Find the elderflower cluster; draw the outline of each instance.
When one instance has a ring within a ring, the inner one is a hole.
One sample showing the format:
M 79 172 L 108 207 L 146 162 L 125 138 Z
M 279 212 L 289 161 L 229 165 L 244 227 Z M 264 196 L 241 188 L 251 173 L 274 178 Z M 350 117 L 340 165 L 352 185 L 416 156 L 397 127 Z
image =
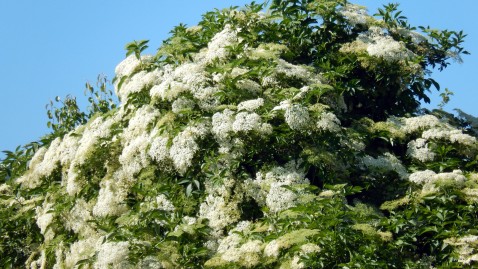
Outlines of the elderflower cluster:
M 216 196 L 211 194 L 206 197 L 204 202 L 200 205 L 199 214 L 200 217 L 205 218 L 209 220 L 209 226 L 215 230 L 219 230 L 223 229 L 227 226 L 237 221 L 240 217 L 240 212 L 238 206 L 238 201 L 234 200 L 229 200 L 222 196 Z
M 93 215 L 99 217 L 114 216 L 118 216 L 127 211 L 127 207 L 124 202 L 126 198 L 126 193 L 118 188 L 115 183 L 110 180 L 102 182 L 99 192 L 98 196 L 97 201 L 93 209 Z
M 310 122 L 310 118 L 309 113 L 307 107 L 302 106 L 297 104 L 292 104 L 294 105 L 291 105 L 285 109 L 284 117 L 286 122 L 292 130 L 301 130 L 306 129 Z
M 430 170 L 423 171 L 418 171 L 411 174 L 409 178 L 410 181 L 422 186 L 422 194 L 433 193 L 439 190 L 440 186 L 438 185 L 449 185 L 451 184 L 455 186 L 461 186 L 461 188 L 466 180 L 466 178 L 461 170 L 455 170 L 452 172 L 436 173 Z
M 402 123 L 401 129 L 406 133 L 413 133 L 418 131 L 422 131 L 428 129 L 432 127 L 439 126 L 440 124 L 440 120 L 436 117 L 432 115 L 422 115 L 424 116 L 420 116 L 414 117 L 401 119 Z
M 308 237 L 312 236 L 319 233 L 319 230 L 303 229 L 298 229 L 285 234 L 271 241 L 265 246 L 264 251 L 264 255 L 268 257 L 278 257 L 281 250 L 290 248 L 295 245 L 300 245 L 306 242 Z M 320 248 L 314 248 L 314 252 L 316 251 L 320 251 Z M 308 250 L 312 246 L 308 246 L 304 248 Z
M 229 47 L 240 42 L 240 39 L 238 38 L 238 34 L 240 31 L 240 29 L 235 29 L 229 24 L 227 24 L 222 31 L 218 33 L 213 37 L 209 43 L 206 51 L 201 53 L 197 56 L 197 60 L 201 62 L 209 63 L 215 60 L 224 60 L 229 56 L 229 52 L 228 47 Z
M 416 55 L 406 48 L 403 42 L 395 41 L 392 36 L 386 34 L 382 28 L 373 26 L 366 32 L 360 34 L 354 42 L 346 44 L 340 50 L 345 53 L 349 52 L 356 53 L 367 52 L 371 56 L 381 58 L 388 62 L 393 62 L 412 59 Z
M 340 130 L 340 126 L 341 122 L 340 121 L 336 116 L 336 115 L 331 112 L 325 112 L 320 115 L 318 120 L 317 123 L 317 127 L 319 130 L 333 132 L 339 132 Z
M 90 222 L 93 218 L 92 213 L 93 204 L 91 202 L 87 202 L 81 198 L 76 200 L 75 206 L 71 209 L 69 213 L 66 217 L 65 227 L 84 237 L 90 236 L 94 234 L 94 230 Z
M 208 131 L 207 127 L 203 125 L 198 125 L 194 126 L 190 126 L 186 127 L 183 131 L 176 135 L 173 140 L 169 152 L 170 157 L 172 160 L 174 165 L 178 172 L 183 173 L 192 165 L 192 160 L 194 157 L 195 153 L 199 150 L 199 146 L 196 141 L 200 138 L 203 138 Z
M 259 240 L 253 240 L 247 241 L 241 245 L 243 238 L 236 233 L 231 233 L 219 241 L 219 245 L 217 249 L 218 258 L 220 258 L 215 262 L 218 264 L 227 264 L 227 262 L 233 262 L 245 267 L 248 268 L 258 265 L 262 256 L 262 247 L 263 243 Z
M 457 238 L 451 238 L 444 240 L 445 243 L 454 247 L 455 251 L 458 255 L 458 262 L 463 263 L 461 264 L 469 265 L 474 262 L 478 262 L 478 236 L 474 235 L 467 235 Z
M 245 110 L 251 112 L 261 107 L 264 103 L 264 99 L 262 98 L 259 98 L 255 99 L 244 101 L 238 104 L 237 109 L 238 111 Z
M 143 90 L 147 89 L 153 85 L 157 84 L 157 83 L 164 73 L 159 69 L 150 72 L 144 71 L 139 72 L 135 74 L 131 77 L 126 79 L 122 84 L 120 88 L 117 89 L 117 94 L 119 98 L 122 102 L 127 102 L 129 95 L 133 93 L 137 93 Z
M 38 207 L 36 210 L 36 222 L 39 228 L 45 239 L 45 241 L 49 241 L 53 239 L 54 237 L 54 233 L 52 229 L 48 229 L 54 218 L 54 214 L 51 212 L 53 209 L 54 204 L 52 203 L 47 203 L 45 202 L 42 207 Z
M 172 111 L 177 114 L 187 110 L 191 110 L 194 108 L 195 104 L 196 103 L 192 100 L 188 98 L 182 97 L 177 98 L 172 104 Z
M 309 180 L 305 176 L 304 171 L 297 167 L 299 164 L 295 162 L 289 162 L 283 167 L 278 166 L 273 168 L 267 172 L 258 172 L 256 175 L 256 179 L 251 181 L 246 182 L 245 190 L 247 194 L 255 199 L 258 204 L 262 206 L 266 205 L 272 213 L 278 212 L 287 209 L 296 205 L 299 195 L 284 187 L 288 186 L 293 187 L 302 184 L 308 184 Z
M 351 25 L 366 24 L 367 22 L 371 17 L 369 16 L 365 7 L 353 4 L 348 3 L 339 10 L 339 13 L 345 17 Z
M 124 241 L 122 242 L 106 242 L 100 245 L 98 249 L 97 259 L 94 265 L 94 269 L 100 269 L 113 267 L 114 268 L 125 268 L 129 264 L 128 260 L 129 250 L 129 242 Z
M 462 144 L 469 147 L 476 146 L 477 140 L 476 138 L 467 134 L 464 134 L 461 130 L 455 129 L 435 128 L 427 130 L 422 133 L 422 137 L 425 139 L 444 140 L 454 143 Z
M 367 169 L 371 169 L 375 170 L 379 172 L 386 172 L 393 171 L 397 173 L 401 179 L 407 179 L 409 175 L 406 169 L 398 158 L 392 154 L 387 152 L 381 156 L 375 158 L 371 156 L 364 156 L 362 159 L 362 163 Z
M 169 138 L 166 136 L 161 136 L 153 138 L 148 153 L 151 158 L 157 162 L 162 162 L 168 159 L 169 157 L 169 150 L 168 146 Z
M 75 242 L 71 245 L 68 252 L 66 253 L 64 263 L 65 268 L 75 268 L 75 267 L 79 261 L 91 258 L 95 255 L 97 249 L 96 248 L 101 239 L 97 237 L 86 237 Z
M 428 144 L 426 139 L 420 138 L 418 138 L 418 139 L 410 141 L 407 146 L 407 155 L 422 162 L 433 161 L 435 158 L 435 153 L 428 148 Z

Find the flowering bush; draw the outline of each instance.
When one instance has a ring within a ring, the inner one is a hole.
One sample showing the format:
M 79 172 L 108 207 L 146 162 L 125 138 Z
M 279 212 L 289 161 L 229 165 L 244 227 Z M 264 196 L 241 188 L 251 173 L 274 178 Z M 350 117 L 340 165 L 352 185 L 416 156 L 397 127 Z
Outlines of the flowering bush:
M 445 69 L 451 59 L 458 59 L 463 52 L 463 33 L 420 28 L 422 33 L 415 31 L 393 5 L 384 6 L 374 18 L 363 7 L 339 0 L 275 1 L 268 6 L 253 3 L 241 9 L 234 8 L 206 13 L 197 27 L 177 26 L 155 55 L 140 55 L 148 42 L 142 41 L 128 44 L 128 57 L 116 67 L 115 91 L 120 100 L 120 106 L 112 105 L 108 96 L 88 114 L 66 108 L 58 109 L 60 121 L 55 126 L 54 133 L 42 141 L 7 154 L 0 171 L 4 182 L 0 187 L 0 264 L 5 268 L 251 268 L 430 268 L 473 267 L 478 261 L 477 203 L 478 199 L 478 144 L 474 127 L 465 121 L 439 110 L 433 112 L 418 109 L 420 100 L 428 100 L 426 92 L 439 85 L 429 76 L 433 68 Z

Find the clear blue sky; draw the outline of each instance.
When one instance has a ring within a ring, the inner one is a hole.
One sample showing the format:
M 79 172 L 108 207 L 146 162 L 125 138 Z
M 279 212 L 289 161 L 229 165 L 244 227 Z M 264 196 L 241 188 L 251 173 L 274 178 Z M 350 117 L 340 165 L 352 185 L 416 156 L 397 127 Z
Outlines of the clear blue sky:
M 48 132 L 45 105 L 56 96 L 74 95 L 82 101 L 85 81 L 95 82 L 98 74 L 105 74 L 111 79 L 114 75 L 114 67 L 125 57 L 124 45 L 130 41 L 144 39 L 150 39 L 150 49 L 145 53 L 154 53 L 173 27 L 181 22 L 191 26 L 197 24 L 203 13 L 214 8 L 222 8 L 234 5 L 241 6 L 251 1 L 239 0 L 224 1 L 218 0 L 199 1 L 195 0 L 161 1 L 145 0 L 130 1 L 122 0 L 87 0 L 77 1 L 43 0 L 2 0 L 0 4 L 0 91 L 0 150 L 9 150 L 37 139 Z M 455 64 L 441 74 L 437 72 L 434 76 L 443 87 L 448 87 L 456 94 L 446 109 L 450 110 L 457 107 L 476 116 L 478 112 L 478 96 L 476 92 L 475 79 L 478 62 L 478 33 L 475 17 L 478 12 L 478 1 L 474 0 L 451 1 L 447 0 L 394 0 L 401 3 L 401 8 L 412 25 L 428 25 L 439 29 L 464 30 L 468 35 L 466 47 L 473 54 L 464 58 L 465 64 Z M 377 0 L 352 0 L 351 2 L 367 6 L 371 14 L 376 12 L 377 8 L 391 1 Z M 441 101 L 435 93 L 432 107 Z

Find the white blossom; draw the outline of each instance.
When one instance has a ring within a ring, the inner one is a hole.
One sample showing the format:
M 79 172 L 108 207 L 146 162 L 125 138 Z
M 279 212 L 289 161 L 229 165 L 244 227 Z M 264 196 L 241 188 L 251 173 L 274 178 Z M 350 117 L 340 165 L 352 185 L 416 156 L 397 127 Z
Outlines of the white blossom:
M 387 152 L 381 156 L 375 158 L 371 156 L 366 156 L 362 158 L 362 164 L 367 168 L 369 168 L 383 172 L 393 171 L 397 173 L 401 179 L 407 179 L 409 175 L 406 169 L 402 164 L 398 158 L 392 154 Z
M 310 123 L 310 118 L 308 110 L 306 107 L 297 104 L 293 104 L 285 109 L 284 117 L 286 122 L 292 130 L 301 130 L 306 129 L 306 128 Z
M 411 133 L 422 130 L 422 131 L 430 128 L 436 126 L 440 125 L 440 122 L 438 118 L 432 115 L 422 115 L 424 116 L 420 116 L 408 118 L 404 118 L 403 121 L 404 125 L 400 128 L 406 133 Z
M 125 80 L 122 84 L 120 88 L 116 90 L 116 92 L 120 100 L 125 103 L 127 101 L 130 94 L 139 92 L 145 89 L 149 90 L 148 88 L 156 83 L 160 79 L 161 79 L 163 74 L 161 70 L 157 69 L 153 71 L 142 71 L 135 74 L 131 77 Z
M 42 234 L 44 235 L 45 241 L 49 241 L 53 239 L 54 235 L 53 231 L 50 229 L 48 229 L 48 226 L 53 223 L 52 222 L 54 218 L 53 209 L 54 204 L 52 203 L 47 203 L 45 202 L 42 207 L 38 207 L 36 210 L 36 222 Z
M 255 99 L 244 101 L 240 103 L 239 103 L 237 107 L 238 111 L 245 110 L 251 112 L 257 109 L 262 106 L 263 106 L 264 102 L 264 99 L 262 98 L 258 98 L 256 99 Z
M 152 141 L 151 145 L 148 152 L 149 156 L 154 160 L 158 162 L 160 162 L 164 161 L 169 158 L 169 150 L 168 146 L 169 138 L 165 136 L 158 136 L 160 137 L 155 137 Z
M 172 111 L 177 114 L 177 113 L 181 113 L 183 111 L 187 110 L 191 110 L 194 108 L 195 102 L 189 98 L 179 97 L 179 98 L 175 100 L 172 104 Z
M 348 20 L 350 24 L 354 25 L 354 26 L 358 24 L 366 24 L 367 20 L 372 17 L 369 16 L 365 7 L 348 3 L 344 6 L 344 7 L 340 9 L 339 13 L 344 16 Z
M 167 211 L 171 211 L 171 212 L 175 211 L 175 208 L 171 201 L 163 194 L 161 194 L 157 196 L 156 199 L 157 208 L 161 210 Z
M 81 260 L 91 258 L 94 254 L 95 256 L 97 242 L 99 241 L 99 237 L 86 237 L 88 238 L 81 239 L 73 243 L 70 247 L 69 251 L 65 256 L 65 260 L 64 262 L 65 268 L 78 268 L 74 266 Z
M 98 196 L 97 201 L 93 209 L 93 215 L 98 217 L 113 216 L 117 216 L 125 212 L 127 208 L 125 203 L 126 197 L 125 193 L 124 193 L 119 190 L 117 190 L 112 181 L 108 180 L 108 181 L 102 183 Z
M 227 201 L 221 196 L 215 196 L 210 194 L 206 198 L 204 202 L 200 205 L 199 216 L 203 218 L 207 218 L 209 221 L 209 226 L 216 230 L 220 230 L 231 224 L 235 222 L 239 219 L 240 215 L 237 203 L 236 201 Z
M 421 138 L 418 138 L 418 139 L 410 141 L 407 146 L 408 147 L 407 151 L 407 155 L 422 162 L 433 161 L 435 157 L 435 153 L 428 148 L 428 144 L 426 140 Z
M 336 116 L 336 115 L 331 112 L 325 112 L 320 115 L 318 120 L 317 123 L 317 127 L 319 130 L 333 132 L 339 132 L 341 123 L 339 119 Z
M 129 246 L 129 242 L 122 241 L 124 242 L 106 242 L 100 245 L 98 249 L 97 259 L 94 265 L 94 269 L 120 268 L 124 268 L 122 265 L 128 264 Z

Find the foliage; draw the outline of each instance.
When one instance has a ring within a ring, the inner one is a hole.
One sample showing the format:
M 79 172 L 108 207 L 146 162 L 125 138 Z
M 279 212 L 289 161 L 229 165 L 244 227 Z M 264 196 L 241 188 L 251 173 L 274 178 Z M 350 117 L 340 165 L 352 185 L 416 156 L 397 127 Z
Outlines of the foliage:
M 463 113 L 457 118 L 441 109 L 430 111 L 419 109 L 420 100 L 428 101 L 427 93 L 433 88 L 441 89 L 430 73 L 436 67 L 442 70 L 466 52 L 462 46 L 465 35 L 461 32 L 412 27 L 395 4 L 386 5 L 373 17 L 364 8 L 341 0 L 273 0 L 270 5 L 252 3 L 242 8 L 233 7 L 206 13 L 196 27 L 177 26 L 155 55 L 140 55 L 147 46 L 148 40 L 135 41 L 126 45 L 127 57 L 116 68 L 113 82 L 120 104 L 117 108 L 104 79 L 100 78 L 97 91 L 87 83 L 90 106 L 88 112 L 81 112 L 73 96 L 50 103 L 48 113 L 53 132 L 40 141 L 7 153 L 0 170 L 5 182 L 0 188 L 0 235 L 2 239 L 0 264 L 6 268 L 236 268 L 472 268 L 478 261 L 477 203 L 478 199 L 478 147 L 474 117 Z M 452 92 L 445 90 L 443 104 L 447 103 Z

